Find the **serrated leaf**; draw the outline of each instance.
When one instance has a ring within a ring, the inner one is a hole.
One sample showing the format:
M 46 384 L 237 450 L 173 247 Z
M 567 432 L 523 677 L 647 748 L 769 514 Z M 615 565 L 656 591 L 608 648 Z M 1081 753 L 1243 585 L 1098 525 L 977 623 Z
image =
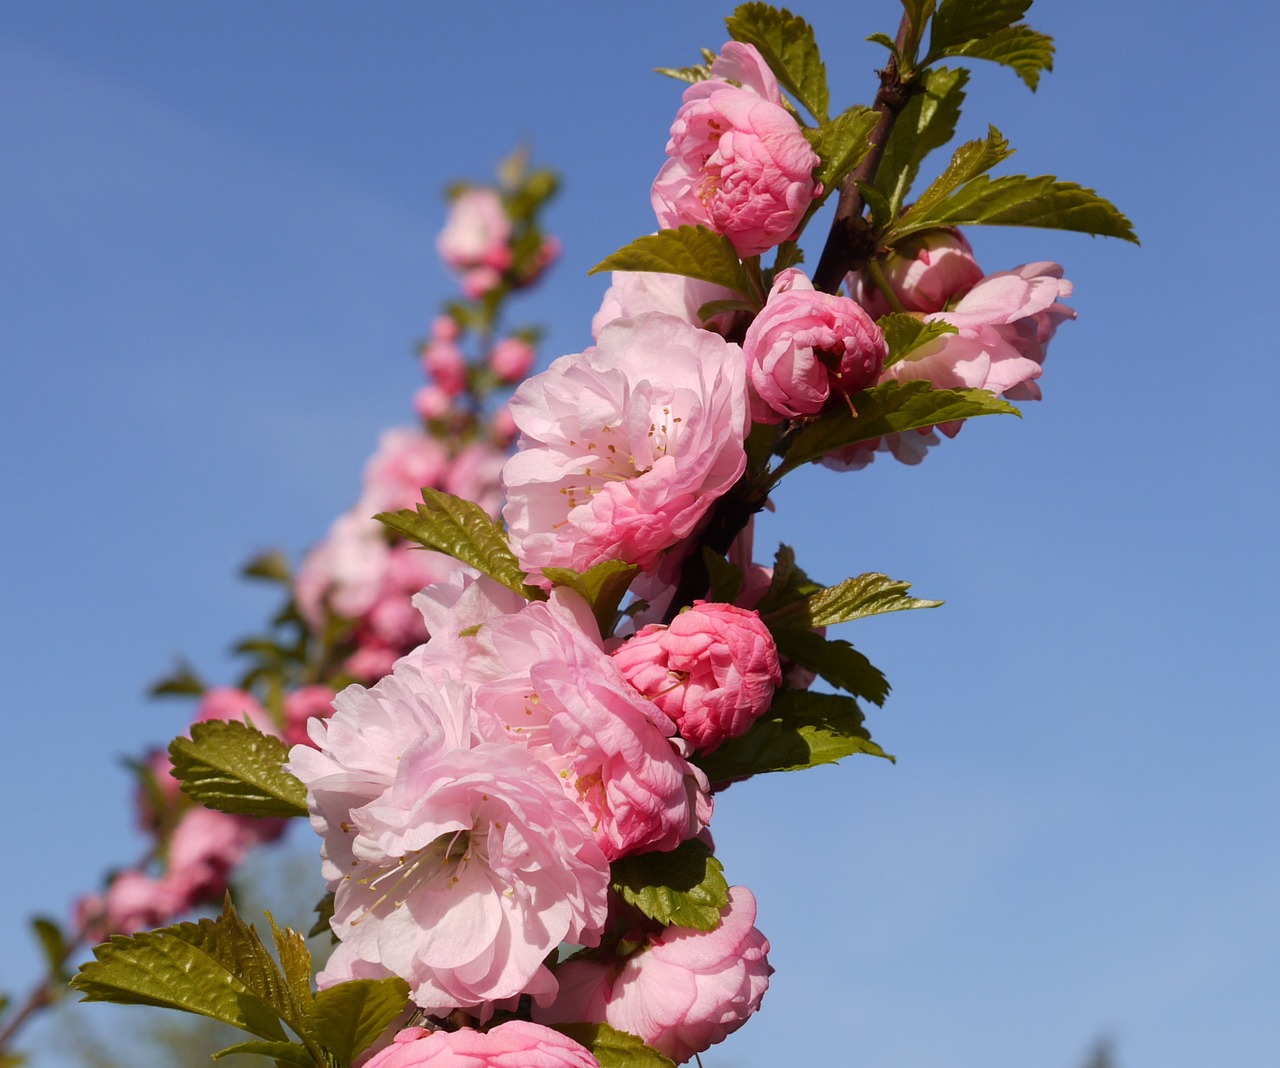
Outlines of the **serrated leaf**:
M 730 782 L 763 773 L 799 770 L 840 760 L 847 756 L 862 753 L 893 759 L 872 741 L 862 724 L 864 718 L 856 700 L 852 697 L 786 689 L 775 696 L 772 708 L 743 735 L 727 741 L 712 753 L 695 757 L 695 763 L 701 767 L 713 784 Z
M 361 1052 L 369 1047 L 404 1010 L 408 1002 L 409 985 L 398 976 L 381 979 L 361 979 L 340 983 L 319 992 L 307 1017 L 308 1030 L 322 1046 L 336 1057 L 342 1066 L 349 1066 Z
M 611 864 L 611 880 L 613 888 L 626 901 L 654 920 L 668 926 L 687 927 L 705 931 L 714 930 L 720 923 L 722 909 L 729 904 L 728 885 L 723 875 L 723 866 L 707 846 L 693 838 L 671 851 L 625 856 Z
M 811 26 L 802 18 L 785 9 L 778 9 L 764 3 L 746 3 L 738 6 L 732 15 L 725 20 L 730 36 L 735 40 L 754 45 L 779 81 L 780 85 L 793 95 L 820 123 L 828 121 L 829 95 L 825 70 Z
M 578 1023 L 574 1024 L 556 1024 L 554 1029 L 586 1047 L 592 1054 L 602 1068 L 674 1068 L 676 1063 L 644 1043 L 642 1039 L 627 1032 L 617 1030 L 604 1023 Z
M 772 475 L 774 483 L 788 472 L 833 450 L 882 436 L 957 420 L 993 414 L 1021 415 L 1017 408 L 989 391 L 978 389 L 938 390 L 920 379 L 901 383 L 889 381 L 852 396 L 857 415 L 847 408 L 833 409 L 802 429 L 792 441 L 782 462 Z
M 883 333 L 889 350 L 884 366 L 888 367 L 907 357 L 911 353 L 941 336 L 957 332 L 957 328 L 942 321 L 925 321 L 907 313 L 890 313 L 877 320 L 877 325 Z
M 618 608 L 630 585 L 639 572 L 638 566 L 618 560 L 607 560 L 595 565 L 583 573 L 571 568 L 543 567 L 542 574 L 556 586 L 566 587 L 575 591 L 591 606 L 602 636 L 610 636 L 616 623 Z
M 525 584 L 525 575 L 508 543 L 503 528 L 475 503 L 429 487 L 422 489 L 423 502 L 412 509 L 380 513 L 374 517 L 392 531 L 427 548 L 445 553 L 473 567 L 511 589 L 531 599 L 542 598 L 541 592 Z
M 762 618 L 771 629 L 800 628 L 805 630 L 847 622 L 873 615 L 905 610 L 939 607 L 943 602 L 918 599 L 907 595 L 911 583 L 893 580 L 881 573 L 864 573 L 833 586 L 821 589 Z
M 880 44 L 888 49 L 893 56 L 898 57 L 898 49 L 897 44 L 893 37 L 881 32 L 877 32 L 870 35 L 865 38 L 867 42 Z
M 939 203 L 926 210 L 913 206 L 895 225 L 888 239 L 896 239 L 923 230 L 968 225 L 994 225 L 1027 226 L 1071 231 L 1118 238 L 1139 243 L 1130 222 L 1114 205 L 1090 189 L 1049 176 L 1032 177 L 1013 175 L 992 179 L 984 175 L 973 180 Z
M 744 577 L 741 569 L 710 548 L 703 546 L 702 554 L 709 578 L 708 601 L 730 604 L 735 602 L 742 588 Z
M 287 1020 L 301 1022 L 313 999 L 311 983 L 312 959 L 304 936 L 288 927 L 279 928 L 268 911 L 266 915 L 272 933 L 275 952 L 287 990 L 293 1001 Z
M 37 916 L 31 920 L 32 927 L 44 955 L 49 977 L 58 982 L 67 982 L 65 964 L 69 948 L 61 928 L 57 923 L 47 917 Z
M 1013 154 L 1008 142 L 994 126 L 989 126 L 987 139 L 980 141 L 968 141 L 957 148 L 948 166 L 920 196 L 909 210 L 913 216 L 918 212 L 926 214 L 960 187 L 988 171 Z
M 252 947 L 244 944 L 238 932 L 226 923 L 226 911 L 218 920 L 203 919 L 197 923 L 184 923 L 128 937 L 118 935 L 94 949 L 96 960 L 85 964 L 70 983 L 86 1000 L 165 1007 L 207 1016 L 268 1040 L 285 1041 L 279 1013 L 254 986 L 271 961 L 260 941 L 257 947 L 266 959 L 254 961 Z
M 707 80 L 711 77 L 710 64 L 706 63 L 698 65 L 676 68 L 659 67 L 653 68 L 655 73 L 677 80 L 691 84 Z
M 215 1052 L 212 1056 L 214 1060 L 233 1055 L 259 1055 L 275 1059 L 277 1063 L 305 1068 L 316 1068 L 316 1060 L 303 1044 L 284 1041 L 260 1041 L 240 1043 Z
M 888 199 L 871 183 L 864 181 L 857 181 L 857 187 L 863 198 L 864 202 L 870 210 L 870 216 L 872 224 L 876 229 L 882 231 L 888 229 L 893 220 L 893 209 Z
M 806 130 L 806 135 L 822 162 L 815 176 L 823 185 L 823 200 L 838 189 L 840 182 L 862 159 L 871 148 L 869 138 L 879 119 L 878 113 L 867 107 L 856 104 L 815 130 Z
M 987 38 L 1021 21 L 1033 0 L 941 0 L 933 20 L 930 42 L 930 58 L 936 58 L 949 48 L 969 41 Z
M 1053 38 L 1024 25 L 1008 27 L 988 37 L 947 48 L 946 55 L 986 59 L 1012 68 L 1033 91 L 1037 88 L 1041 71 L 1052 71 L 1055 48 Z
M 820 676 L 830 684 L 846 691 L 855 697 L 861 697 L 882 707 L 891 687 L 882 672 L 872 664 L 866 656 L 842 639 L 827 639 L 813 631 L 787 628 L 777 631 L 774 636 L 779 653 L 784 657 Z
M 203 681 L 185 660 L 179 659 L 171 673 L 155 681 L 148 689 L 148 694 L 153 697 L 166 696 L 199 696 L 205 692 L 206 687 Z
M 814 581 L 796 564 L 794 550 L 788 545 L 780 544 L 775 556 L 773 571 L 769 588 L 753 608 L 762 616 L 822 588 L 821 584 Z
M 950 142 L 955 133 L 969 75 L 966 70 L 941 67 L 924 72 L 920 80 L 921 90 L 912 96 L 895 123 L 876 174 L 876 185 L 890 202 L 893 217 L 899 213 L 918 174 L 921 164 L 928 154 Z
M 288 748 L 281 740 L 264 734 L 246 723 L 231 721 L 209 721 L 191 724 L 191 738 L 175 738 L 169 748 L 174 777 L 181 781 L 183 792 L 205 806 L 219 811 L 263 817 L 307 816 L 306 789 L 302 782 L 282 767 L 288 756 Z
M 630 271 L 666 273 L 695 278 L 726 287 L 750 299 L 757 294 L 731 242 L 725 237 L 700 226 L 682 226 L 639 238 L 607 257 L 590 270 L 590 274 L 606 271 Z

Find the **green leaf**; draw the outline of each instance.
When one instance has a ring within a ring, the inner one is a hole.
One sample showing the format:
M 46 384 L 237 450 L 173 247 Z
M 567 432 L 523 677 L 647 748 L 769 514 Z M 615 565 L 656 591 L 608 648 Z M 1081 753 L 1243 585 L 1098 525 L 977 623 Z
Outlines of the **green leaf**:
M 964 69 L 939 68 L 927 70 L 921 77 L 921 90 L 912 96 L 895 123 L 876 174 L 876 186 L 888 197 L 894 218 L 900 213 L 924 159 L 933 151 L 949 143 L 954 136 L 969 75 Z
M 225 812 L 263 817 L 307 816 L 306 789 L 302 782 L 281 767 L 288 757 L 288 747 L 281 741 L 243 722 L 217 720 L 191 724 L 191 738 L 175 738 L 169 748 L 174 777 L 181 780 L 183 792 L 207 807 Z
M 857 186 L 866 204 L 870 210 L 871 224 L 879 231 L 887 230 L 893 221 L 893 208 L 888 199 L 871 183 L 864 181 L 858 181 Z
M 308 1030 L 322 1046 L 336 1057 L 342 1066 L 350 1065 L 358 1055 L 368 1048 L 403 1011 L 408 1003 L 409 985 L 398 976 L 381 979 L 365 979 L 343 982 L 319 992 L 307 1017 Z
M 732 244 L 727 238 L 700 226 L 682 226 L 639 238 L 611 255 L 591 269 L 590 274 L 606 271 L 630 271 L 667 273 L 700 279 L 726 287 L 748 298 L 759 297 Z
M 1006 140 L 994 126 L 988 126 L 988 137 L 982 141 L 969 141 L 957 148 L 948 167 L 920 196 L 910 210 L 913 218 L 917 212 L 926 213 L 964 184 L 983 174 L 1013 154 Z
M 555 1029 L 587 1048 L 597 1060 L 601 1068 L 675 1068 L 675 1062 L 645 1044 L 639 1037 L 626 1032 L 617 1030 L 604 1023 L 555 1024 Z
M 737 780 L 761 773 L 799 770 L 836 761 L 853 754 L 863 753 L 892 759 L 872 741 L 862 725 L 864 718 L 856 700 L 851 697 L 806 691 L 786 690 L 775 695 L 773 707 L 743 735 L 727 741 L 712 753 L 695 757 L 694 761 L 704 770 L 713 785 Z
M 710 301 L 700 306 L 697 311 L 698 319 L 705 323 L 719 315 L 726 313 L 735 313 L 743 311 L 754 312 L 758 309 L 753 305 L 745 301 L 733 299 Z
M 802 18 L 785 9 L 777 9 L 765 3 L 746 3 L 738 6 L 732 16 L 726 18 L 726 27 L 734 40 L 754 45 L 779 81 L 819 122 L 825 123 L 828 117 L 829 97 L 825 70 L 811 26 Z
M 883 705 L 890 689 L 887 679 L 866 657 L 848 642 L 840 639 L 827 639 L 813 631 L 787 628 L 778 630 L 774 635 L 779 653 L 784 657 L 814 672 L 832 685 L 845 690 L 854 696 L 869 700 L 879 706 Z
M 31 919 L 32 927 L 44 955 L 49 977 L 58 982 L 65 983 L 68 979 L 65 966 L 69 948 L 61 928 L 55 921 L 43 916 L 37 916 Z
M 837 190 L 841 181 L 858 164 L 871 148 L 869 138 L 879 119 L 878 113 L 865 106 L 855 105 L 815 130 L 807 130 L 806 135 L 822 162 L 815 176 L 823 185 L 823 198 Z
M 944 54 L 989 60 L 1012 68 L 1033 91 L 1037 88 L 1041 71 L 1052 71 L 1055 48 L 1053 38 L 1024 25 L 1014 25 L 987 37 L 948 48 Z
M 898 57 L 899 53 L 897 44 L 893 37 L 881 32 L 877 32 L 870 35 L 865 38 L 867 42 L 880 44 L 887 48 L 893 56 Z
M 184 923 L 132 936 L 113 936 L 110 941 L 94 948 L 96 960 L 85 964 L 70 983 L 86 1000 L 165 1007 L 207 1016 L 268 1040 L 285 1041 L 285 1034 L 272 1001 L 278 983 L 264 982 L 264 975 L 275 966 L 257 937 L 246 940 L 241 926 L 228 921 L 229 902 L 218 920 L 201 919 L 198 923 Z
M 866 573 L 820 590 L 762 618 L 771 629 L 792 627 L 810 630 L 816 627 L 829 626 L 873 615 L 905 610 L 939 607 L 943 602 L 924 600 L 906 596 L 911 584 L 893 580 L 880 573 Z
M 973 40 L 987 38 L 1017 23 L 1031 6 L 1032 0 L 942 0 L 935 14 L 930 42 L 930 58 L 945 54 L 945 49 Z
M 612 887 L 629 903 L 651 918 L 665 925 L 692 928 L 705 931 L 714 930 L 720 923 L 722 909 L 729 904 L 728 885 L 723 875 L 723 866 L 706 845 L 691 838 L 672 851 L 630 855 L 614 861 L 611 866 Z
M 926 322 L 908 313 L 892 313 L 878 319 L 877 325 L 883 333 L 890 353 L 884 364 L 887 368 L 905 358 L 911 353 L 944 335 L 957 332 L 957 328 L 947 323 L 939 321 Z
M 313 1002 L 313 994 L 311 983 L 312 959 L 303 935 L 287 927 L 279 928 L 268 911 L 266 915 L 272 933 L 275 952 L 288 994 L 292 1001 L 286 1019 L 290 1021 L 301 1021 Z
M 556 586 L 572 589 L 586 600 L 591 607 L 602 636 L 608 636 L 612 633 L 617 617 L 618 608 L 631 583 L 639 572 L 638 566 L 618 560 L 607 560 L 595 565 L 585 572 L 579 572 L 571 568 L 543 567 L 542 574 Z
M 755 606 L 755 610 L 763 615 L 808 595 L 822 588 L 821 584 L 814 581 L 796 564 L 794 550 L 785 544 L 780 544 L 775 556 L 773 572 L 769 589 Z
M 742 588 L 744 576 L 740 568 L 730 562 L 722 555 L 704 545 L 702 551 L 703 559 L 707 569 L 709 580 L 708 601 L 730 604 L 734 603 Z
M 857 415 L 847 408 L 836 408 L 803 428 L 792 441 L 784 459 L 772 476 L 775 483 L 786 473 L 831 451 L 881 436 L 989 414 L 1020 414 L 1017 408 L 988 391 L 980 389 L 941 390 L 920 379 L 901 383 L 889 381 L 852 396 Z
M 281 550 L 269 550 L 254 557 L 242 567 L 241 573 L 244 578 L 255 578 L 287 585 L 291 583 L 292 578 L 287 556 Z
M 312 927 L 307 933 L 308 938 L 318 937 L 325 934 L 333 934 L 330 922 L 334 914 L 335 908 L 335 895 L 334 891 L 328 891 L 317 903 L 314 909 L 317 918 Z
M 477 504 L 432 488 L 422 488 L 423 502 L 414 509 L 380 513 L 375 517 L 392 531 L 427 548 L 445 553 L 471 566 L 529 599 L 540 599 L 545 595 L 524 583 L 525 576 L 509 546 L 502 528 Z
M 174 669 L 170 674 L 155 681 L 148 689 L 148 694 L 153 697 L 166 696 L 198 696 L 203 694 L 206 688 L 205 684 L 188 663 L 179 658 Z
M 946 199 L 926 210 L 917 203 L 894 226 L 891 237 L 895 239 L 922 230 L 968 225 L 994 225 L 1027 226 L 1087 233 L 1097 236 L 1109 236 L 1139 243 L 1130 222 L 1115 206 L 1090 189 L 1049 176 L 1032 177 L 1013 175 L 992 179 L 984 175 L 968 183 Z
M 710 68 L 716 57 L 716 53 L 704 47 L 700 49 L 703 59 L 703 63 L 698 65 L 678 68 L 653 68 L 656 73 L 684 82 L 693 83 L 708 80 L 711 76 Z
M 316 1068 L 316 1061 L 306 1047 L 302 1044 L 284 1041 L 261 1041 L 240 1043 L 216 1052 L 212 1055 L 214 1060 L 233 1055 L 259 1055 L 275 1059 L 277 1063 L 302 1068 Z

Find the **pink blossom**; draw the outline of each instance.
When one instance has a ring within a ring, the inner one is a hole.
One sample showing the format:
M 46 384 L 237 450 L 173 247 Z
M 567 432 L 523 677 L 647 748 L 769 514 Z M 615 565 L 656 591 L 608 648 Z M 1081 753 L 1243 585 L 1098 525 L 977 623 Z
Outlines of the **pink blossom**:
M 418 389 L 414 395 L 413 402 L 415 411 L 422 420 L 427 421 L 441 418 L 449 411 L 452 403 L 451 396 L 435 384 L 429 384 Z
M 560 993 L 552 1007 L 534 1011 L 539 1022 L 553 1023 L 584 1020 L 604 1023 L 635 1035 L 680 1064 L 739 1029 L 759 1006 L 773 970 L 766 959 L 770 944 L 755 926 L 756 902 L 750 891 L 740 886 L 730 889 L 730 904 L 722 913 L 721 924 L 711 932 L 672 927 L 650 938 L 647 946 L 618 966 L 591 959 L 571 960 L 559 968 Z
M 482 1011 L 491 1002 L 525 993 L 547 1000 L 556 987 L 542 960 L 562 941 L 593 944 L 604 920 L 608 869 L 584 819 L 549 768 L 521 746 L 477 742 L 469 688 L 406 660 L 373 688 L 350 687 L 338 695 L 334 717 L 310 726 L 316 749 L 300 746 L 291 751 L 290 769 L 307 784 L 313 826 L 324 839 L 322 872 L 336 892 L 333 929 L 341 941 L 318 980 L 322 987 L 351 978 L 395 973 L 409 981 L 415 1003 L 430 1012 L 443 1013 L 459 1007 Z
M 976 262 L 971 246 L 959 230 L 932 231 L 900 245 L 879 264 L 898 307 L 892 305 L 875 280 L 865 271 L 850 274 L 849 281 L 853 298 L 876 318 L 895 310 L 928 314 L 945 310 L 950 302 L 963 295 L 983 278 L 983 272 Z
M 454 1032 L 411 1028 L 401 1031 L 391 1045 L 366 1062 L 364 1068 L 600 1068 L 597 1059 L 580 1044 L 545 1026 L 520 1020 L 512 1020 L 484 1032 L 464 1028 Z
M 380 435 L 377 450 L 366 464 L 363 476 L 363 493 L 355 510 L 366 519 L 380 511 L 413 508 L 421 499 L 421 487 L 438 486 L 449 470 L 449 455 L 439 440 L 417 428 L 398 427 L 386 430 Z
M 485 266 L 497 272 L 505 271 L 511 262 L 510 242 L 512 226 L 497 191 L 490 188 L 473 188 L 463 192 L 452 200 L 446 224 L 437 239 L 437 250 L 442 259 L 456 270 L 462 271 Z
M 726 739 L 740 735 L 770 707 L 774 691 L 782 680 L 776 643 L 756 612 L 725 604 L 696 601 L 692 607 L 676 616 L 669 626 L 649 625 L 613 652 L 613 658 L 633 685 L 676 723 L 679 733 L 697 749 L 710 753 Z
M 848 396 L 874 383 L 889 352 L 882 333 L 866 312 L 851 299 L 815 291 L 810 281 L 799 269 L 787 269 L 777 275 L 766 306 L 748 328 L 743 344 L 752 390 L 752 415 L 755 422 L 775 423 L 784 418 L 816 414 L 826 405 L 832 391 Z
M 740 348 L 676 318 L 655 313 L 605 326 L 594 351 L 558 358 L 548 370 L 525 381 L 512 397 L 511 411 L 522 432 L 517 452 L 502 471 L 508 502 L 503 511 L 515 551 L 526 571 L 552 564 L 584 570 L 607 559 L 621 559 L 653 571 L 662 552 L 692 533 L 716 499 L 732 486 L 745 468 L 744 440 L 747 429 L 745 374 Z
M 515 439 L 518 430 L 509 408 L 503 404 L 493 415 L 490 421 L 490 431 L 493 442 L 498 449 L 507 449 Z
M 226 890 L 230 875 L 254 846 L 279 838 L 288 822 L 282 819 L 262 819 L 219 812 L 196 805 L 187 809 L 177 823 L 168 843 L 165 881 L 181 895 L 184 909 L 219 900 Z
M 167 924 L 188 907 L 183 891 L 170 880 L 155 877 L 133 869 L 116 874 L 104 894 L 84 896 L 75 905 L 72 925 L 87 941 L 99 942 L 115 934 L 129 935 Z
M 755 48 L 745 43 L 728 42 L 712 66 L 710 80 L 694 83 L 685 92 L 666 149 L 669 158 L 654 182 L 651 199 L 660 225 L 666 229 L 687 224 L 702 225 L 728 237 L 742 258 L 760 254 L 792 236 L 821 189 L 812 174 L 820 162 L 795 119 L 784 109 L 778 83 Z
M 284 739 L 288 745 L 308 744 L 308 726 L 312 718 L 328 718 L 333 711 L 334 690 L 322 685 L 308 685 L 286 693 L 283 703 L 285 725 L 284 730 Z
M 598 338 L 602 329 L 616 318 L 632 318 L 650 312 L 660 312 L 675 316 L 694 326 L 725 334 L 734 320 L 734 313 L 723 313 L 705 321 L 698 314 L 700 308 L 713 301 L 740 300 L 740 295 L 726 287 L 684 276 L 655 272 L 633 272 L 619 271 L 612 274 L 612 281 L 592 322 L 592 338 Z
M 477 440 L 464 447 L 453 459 L 443 480 L 441 488 L 455 496 L 477 503 L 490 515 L 496 517 L 502 503 L 501 478 L 507 458 L 505 453 L 487 441 Z
M 420 355 L 424 372 L 431 379 L 450 397 L 455 397 L 466 391 L 467 381 L 467 362 L 461 350 L 453 340 L 432 340 L 424 343 Z
M 527 341 L 518 337 L 509 337 L 500 340 L 493 347 L 489 356 L 489 365 L 494 374 L 504 383 L 514 383 L 523 379 L 532 367 L 535 357 L 533 346 Z
M 232 687 L 214 687 L 206 691 L 202 696 L 192 722 L 223 721 L 248 722 L 263 733 L 278 735 L 279 731 L 273 719 L 252 694 Z

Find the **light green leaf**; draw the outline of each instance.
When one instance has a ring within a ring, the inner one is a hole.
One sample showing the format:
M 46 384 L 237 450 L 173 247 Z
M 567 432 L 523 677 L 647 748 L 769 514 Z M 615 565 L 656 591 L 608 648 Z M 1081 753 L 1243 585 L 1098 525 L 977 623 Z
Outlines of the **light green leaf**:
M 881 32 L 877 32 L 870 35 L 865 38 L 867 42 L 880 44 L 888 49 L 891 54 L 896 57 L 899 55 L 897 44 L 893 37 Z
M 611 255 L 591 269 L 591 274 L 603 271 L 631 271 L 668 273 L 699 279 L 723 286 L 751 299 L 759 297 L 732 244 L 727 238 L 700 226 L 682 226 L 639 238 Z
M 910 210 L 913 217 L 918 212 L 925 213 L 940 203 L 961 186 L 989 170 L 1014 153 L 1006 140 L 994 126 L 988 126 L 988 137 L 983 141 L 969 141 L 957 148 L 948 167 L 920 196 Z
M 887 679 L 865 656 L 846 641 L 838 639 L 827 639 L 813 631 L 787 628 L 778 630 L 774 635 L 779 653 L 784 657 L 814 672 L 832 685 L 845 690 L 854 696 L 869 700 L 882 707 L 890 689 Z
M 166 696 L 198 696 L 205 692 L 206 687 L 203 681 L 187 662 L 179 658 L 173 671 L 168 675 L 157 680 L 149 687 L 148 694 L 153 697 Z
M 254 557 L 242 567 L 241 574 L 247 578 L 255 578 L 287 585 L 292 581 L 291 573 L 287 556 L 280 550 L 269 550 Z
M 723 866 L 707 846 L 692 838 L 671 851 L 629 855 L 612 862 L 611 881 L 614 890 L 648 917 L 668 926 L 687 927 L 705 931 L 714 930 L 720 923 L 722 909 L 729 904 L 728 885 L 723 875 Z
M 864 181 L 858 181 L 857 186 L 864 202 L 870 210 L 871 224 L 878 230 L 882 231 L 888 229 L 893 220 L 893 209 L 888 199 L 871 183 Z
M 867 107 L 856 104 L 818 128 L 805 131 L 810 143 L 822 162 L 815 176 L 823 185 L 823 200 L 838 189 L 841 181 L 862 159 L 871 148 L 869 138 L 879 119 L 878 113 Z
M 661 67 L 654 68 L 654 72 L 673 79 L 692 84 L 710 79 L 711 75 L 709 62 L 697 65 L 677 68 Z
M 303 935 L 287 927 L 279 928 L 268 911 L 266 915 L 272 933 L 275 952 L 291 1003 L 285 1019 L 292 1023 L 302 1021 L 313 1000 L 311 981 L 312 959 Z
M 241 1043 L 228 1047 L 213 1054 L 215 1060 L 234 1055 L 259 1055 L 272 1058 L 279 1064 L 294 1066 L 298 1068 L 316 1068 L 316 1061 L 304 1045 L 285 1041 L 261 1041 Z
M 825 70 L 811 26 L 802 18 L 785 9 L 778 9 L 764 3 L 746 3 L 738 6 L 733 15 L 726 19 L 726 26 L 732 38 L 755 46 L 782 86 L 790 93 L 822 124 L 828 119 L 829 95 Z
M 934 17 L 930 43 L 930 58 L 936 58 L 949 48 L 970 41 L 989 37 L 1019 22 L 1031 5 L 1032 0 L 941 0 Z
M 892 759 L 872 741 L 862 725 L 864 718 L 856 700 L 851 697 L 807 691 L 787 690 L 776 694 L 772 708 L 743 735 L 727 741 L 712 753 L 695 757 L 695 761 L 704 771 L 713 784 L 729 782 L 768 772 L 800 770 L 822 764 L 833 763 L 849 755 L 863 753 Z
M 772 476 L 774 483 L 786 473 L 831 451 L 888 434 L 926 427 L 955 420 L 993 414 L 1020 414 L 1017 408 L 988 391 L 979 389 L 944 390 L 934 389 L 925 381 L 913 380 L 900 384 L 893 381 L 883 383 L 851 397 L 858 414 L 846 408 L 833 409 L 802 429 L 792 441 L 784 459 Z
M 254 951 L 226 921 L 226 910 L 218 920 L 203 919 L 197 923 L 184 923 L 132 936 L 114 936 L 110 941 L 94 948 L 96 960 L 85 964 L 70 983 L 86 1000 L 165 1007 L 207 1016 L 271 1041 L 285 1041 L 278 1011 L 255 985 L 272 964 L 260 942 L 256 945 L 265 960 L 254 960 Z
M 1130 222 L 1115 206 L 1090 189 L 1049 176 L 1032 177 L 1013 175 L 992 179 L 984 175 L 968 183 L 946 199 L 926 210 L 917 203 L 895 225 L 888 239 L 893 240 L 922 230 L 968 225 L 997 225 L 1026 226 L 1065 230 L 1118 238 L 1138 243 Z
M 762 618 L 771 629 L 799 628 L 807 630 L 817 627 L 834 625 L 873 615 L 905 610 L 939 607 L 943 602 L 924 600 L 907 596 L 911 583 L 895 581 L 880 573 L 864 573 L 833 586 L 821 589 Z
M 1052 71 L 1055 48 L 1053 38 L 1024 25 L 1014 25 L 987 37 L 947 48 L 944 54 L 989 60 L 1012 68 L 1033 91 L 1037 88 L 1041 71 Z
M 556 586 L 566 587 L 575 591 L 591 606 L 602 636 L 610 636 L 616 623 L 618 608 L 631 583 L 639 572 L 638 566 L 618 560 L 607 560 L 595 565 L 585 572 L 579 572 L 571 568 L 543 567 L 542 574 Z
M 49 977 L 54 980 L 63 983 L 67 981 L 65 966 L 68 948 L 62 929 L 55 921 L 43 916 L 36 916 L 31 921 L 32 927 L 43 952 Z
M 404 1010 L 408 1003 L 409 985 L 398 976 L 381 979 L 365 979 L 343 982 L 319 992 L 307 1017 L 308 1030 L 322 1046 L 337 1058 L 342 1068 L 351 1064 L 359 1054 L 369 1047 Z
M 181 780 L 183 791 L 201 804 L 225 812 L 258 816 L 291 817 L 308 815 L 305 785 L 281 767 L 288 757 L 288 747 L 279 739 L 266 735 L 246 723 L 231 721 L 209 721 L 191 724 L 191 738 L 175 738 L 169 748 L 174 777 Z
M 889 355 L 885 362 L 886 368 L 905 358 L 911 353 L 944 335 L 957 332 L 957 328 L 942 321 L 926 322 L 908 313 L 892 313 L 877 319 L 877 325 L 883 333 L 889 350 Z
M 891 217 L 900 213 L 921 166 L 928 154 L 950 142 L 954 135 L 969 75 L 966 70 L 940 67 L 925 71 L 921 77 L 921 90 L 912 96 L 895 123 L 876 174 L 875 185 L 886 195 L 892 209 Z
M 617 1030 L 604 1023 L 555 1024 L 555 1029 L 587 1048 L 597 1060 L 601 1068 L 675 1068 L 675 1062 L 645 1044 L 642 1039 L 627 1032 Z
M 502 528 L 477 504 L 432 488 L 422 488 L 423 503 L 414 509 L 380 513 L 375 517 L 392 531 L 427 548 L 445 553 L 473 567 L 529 599 L 541 599 L 545 595 L 524 583 L 525 576 L 509 546 Z

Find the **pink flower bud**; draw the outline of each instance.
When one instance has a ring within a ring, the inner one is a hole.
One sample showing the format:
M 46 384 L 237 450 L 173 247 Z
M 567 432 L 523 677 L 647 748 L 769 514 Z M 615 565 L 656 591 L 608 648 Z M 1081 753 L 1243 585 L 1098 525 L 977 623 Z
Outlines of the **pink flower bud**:
M 437 385 L 431 384 L 420 388 L 415 394 L 413 400 L 414 408 L 419 417 L 425 421 L 441 418 L 449 411 L 451 404 L 451 397 Z
M 946 310 L 947 304 L 970 290 L 983 276 L 967 240 L 957 229 L 929 233 L 900 246 L 880 263 L 884 277 L 902 309 L 909 312 L 930 313 Z M 876 318 L 895 310 L 877 283 L 864 270 L 849 275 L 852 297 Z
M 216 720 L 242 722 L 246 720 L 263 733 L 279 735 L 278 728 L 269 714 L 252 694 L 230 687 L 216 687 L 208 690 L 202 697 L 192 721 L 197 722 Z
M 508 406 L 504 405 L 495 411 L 490 421 L 490 431 L 493 442 L 496 447 L 504 450 L 514 441 L 518 431 L 514 418 Z
M 449 396 L 457 396 L 466 390 L 467 372 L 467 365 L 462 352 L 453 341 L 433 340 L 424 344 L 421 351 L 421 359 L 424 372 Z
M 598 1061 L 587 1049 L 571 1039 L 545 1026 L 514 1019 L 482 1033 L 468 1028 L 451 1032 L 442 1030 L 428 1031 L 422 1028 L 408 1028 L 399 1033 L 392 1044 L 367 1061 L 364 1068 L 598 1068 Z
M 776 643 L 756 612 L 725 604 L 699 601 L 676 617 L 669 626 L 649 624 L 612 654 L 626 678 L 676 724 L 681 735 L 700 751 L 712 751 L 726 739 L 740 735 L 769 708 L 775 687 L 782 681 Z
M 527 375 L 534 362 L 535 354 L 533 347 L 526 341 L 520 338 L 512 337 L 499 340 L 491 351 L 489 359 L 490 368 L 501 381 L 508 383 L 518 382 Z
M 501 272 L 511 264 L 510 242 L 511 222 L 504 209 L 499 194 L 491 188 L 473 188 L 465 191 L 453 199 L 445 226 L 437 239 L 437 250 L 442 259 L 455 270 L 463 271 L 482 266 Z

